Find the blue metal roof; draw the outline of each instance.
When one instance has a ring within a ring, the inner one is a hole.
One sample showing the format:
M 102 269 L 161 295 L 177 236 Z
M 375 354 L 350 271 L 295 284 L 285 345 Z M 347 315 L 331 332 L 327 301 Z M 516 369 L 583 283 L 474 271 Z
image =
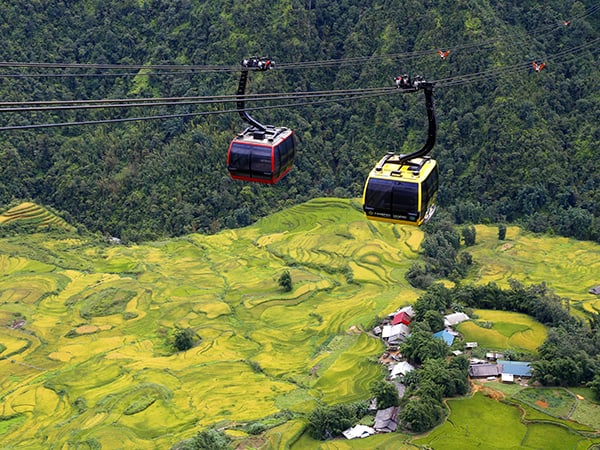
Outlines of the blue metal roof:
M 530 362 L 511 361 L 505 360 L 497 360 L 498 364 L 503 366 L 502 373 L 507 374 L 512 374 L 516 376 L 523 376 L 530 377 L 532 374 L 531 369 Z
M 443 330 L 433 334 L 433 337 L 441 339 L 445 341 L 448 346 L 452 345 L 454 339 L 454 335 L 445 330 Z

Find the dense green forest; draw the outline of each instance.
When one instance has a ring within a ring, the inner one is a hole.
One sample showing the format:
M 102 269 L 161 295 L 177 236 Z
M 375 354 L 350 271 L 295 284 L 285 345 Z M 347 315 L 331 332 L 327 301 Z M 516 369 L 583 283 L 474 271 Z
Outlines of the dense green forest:
M 0 31 L 0 90 L 3 102 L 178 97 L 235 94 L 241 58 L 265 54 L 281 64 L 339 60 L 331 65 L 298 64 L 293 70 L 275 70 L 251 77 L 252 93 L 313 91 L 391 86 L 398 73 L 419 74 L 436 83 L 435 97 L 439 128 L 433 155 L 440 163 L 442 178 L 438 204 L 458 222 L 518 222 L 534 231 L 549 231 L 582 239 L 600 239 L 600 161 L 594 157 L 600 138 L 598 46 L 600 11 L 593 1 L 527 1 L 515 5 L 502 1 L 394 1 L 386 0 L 323 2 L 317 0 L 289 1 L 106 0 L 40 1 L 4 1 Z M 421 94 L 383 96 L 351 101 L 268 109 L 255 115 L 263 121 L 295 129 L 300 149 L 294 170 L 276 186 L 251 185 L 229 179 L 225 164 L 228 143 L 245 125 L 235 113 L 192 116 L 197 106 L 14 112 L 2 105 L 0 127 L 164 115 L 173 118 L 0 132 L 0 209 L 25 199 L 51 206 L 87 229 L 135 242 L 196 231 L 213 232 L 226 227 L 244 226 L 273 211 L 319 196 L 359 197 L 368 171 L 386 151 L 408 152 L 424 142 L 426 118 Z M 136 65 L 211 65 L 232 70 L 165 70 L 127 69 Z M 546 61 L 545 70 L 502 71 L 518 65 L 531 68 L 531 61 Z M 19 67 L 13 62 L 66 64 L 66 68 Z M 226 110 L 232 105 L 214 104 L 208 110 Z M 436 54 L 441 48 L 451 50 L 446 60 Z M 108 69 L 88 64 L 123 66 Z

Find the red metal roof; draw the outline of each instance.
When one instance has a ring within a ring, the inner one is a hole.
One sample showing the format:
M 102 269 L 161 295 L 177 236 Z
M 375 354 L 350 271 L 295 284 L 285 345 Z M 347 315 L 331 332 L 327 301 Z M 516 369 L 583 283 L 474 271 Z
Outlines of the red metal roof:
M 405 325 L 409 325 L 411 321 L 411 320 L 410 316 L 405 312 L 401 312 L 397 314 L 396 314 L 393 319 L 392 321 L 392 325 L 395 325 L 400 323 L 404 323 Z

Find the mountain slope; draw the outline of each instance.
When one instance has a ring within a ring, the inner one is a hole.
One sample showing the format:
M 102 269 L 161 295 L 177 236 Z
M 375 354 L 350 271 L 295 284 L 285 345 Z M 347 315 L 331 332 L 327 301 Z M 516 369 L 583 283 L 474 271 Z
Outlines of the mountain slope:
M 1 27 L 0 61 L 75 63 L 85 65 L 77 68 L 3 67 L 3 101 L 36 101 L 182 97 L 235 94 L 240 60 L 254 54 L 270 56 L 282 67 L 293 63 L 294 69 L 252 75 L 249 93 L 296 92 L 393 86 L 393 77 L 404 72 L 439 81 L 435 96 L 439 122 L 438 143 L 433 152 L 443 172 L 439 203 L 459 221 L 520 221 L 533 231 L 551 231 L 584 239 L 598 239 L 599 162 L 593 156 L 598 143 L 598 46 L 600 13 L 593 1 L 559 1 L 533 2 L 509 8 L 502 2 L 399 2 L 378 0 L 333 2 L 195 1 L 90 1 L 7 3 L 3 12 L 10 27 Z M 199 112 L 193 105 L 68 111 L 2 112 L 4 126 L 158 116 L 164 119 L 4 132 L 0 134 L 0 207 L 27 197 L 54 207 L 90 229 L 131 242 L 246 225 L 280 208 L 321 196 L 358 197 L 370 167 L 387 151 L 407 152 L 423 144 L 426 120 L 421 95 L 391 96 L 256 111 L 259 121 L 292 127 L 300 140 L 296 169 L 277 186 L 250 186 L 230 180 L 224 167 L 228 142 L 245 126 L 234 113 L 195 117 L 184 115 Z M 225 70 L 169 71 L 102 69 L 88 64 L 139 65 L 216 65 Z M 546 68 L 537 74 L 530 67 L 532 61 L 546 61 Z M 451 50 L 445 61 L 436 54 L 439 48 Z M 212 112 L 231 105 L 213 105 Z

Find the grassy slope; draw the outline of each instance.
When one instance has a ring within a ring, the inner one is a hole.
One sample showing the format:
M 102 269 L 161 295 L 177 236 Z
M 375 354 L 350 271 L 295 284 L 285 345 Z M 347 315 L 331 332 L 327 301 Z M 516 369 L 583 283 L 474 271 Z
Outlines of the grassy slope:
M 355 331 L 373 319 L 415 299 L 420 295 L 406 284 L 404 274 L 416 257 L 422 234 L 418 229 L 366 222 L 355 201 L 317 199 L 266 218 L 250 227 L 209 236 L 198 235 L 130 247 L 101 245 L 72 234 L 55 237 L 45 234 L 0 239 L 0 342 L 7 347 L 0 355 L 0 421 L 3 442 L 13 446 L 40 447 L 51 441 L 57 449 L 67 444 L 101 443 L 104 448 L 165 448 L 205 427 L 217 423 L 224 425 L 259 419 L 285 408 L 299 412 L 309 412 L 319 400 L 332 403 L 368 398 L 368 384 L 380 375 L 380 368 L 366 359 L 383 351 L 379 342 Z M 553 238 L 535 238 L 511 228 L 505 243 L 498 242 L 494 227 L 477 227 L 479 244 L 470 249 L 480 266 L 477 280 L 505 282 L 510 275 L 527 283 L 545 280 L 543 268 L 564 263 L 565 240 L 557 239 L 559 253 L 553 254 Z M 176 327 L 192 327 L 203 339 L 196 347 L 184 353 L 170 354 L 165 346 L 166 336 Z M 569 266 L 552 278 L 551 286 L 562 296 L 577 291 L 569 272 L 576 272 L 585 286 L 594 282 L 576 266 Z M 597 263 L 598 245 L 566 241 L 590 267 Z M 544 264 L 535 265 L 535 255 L 516 265 L 510 254 L 535 245 L 544 249 Z M 275 448 L 287 448 L 288 435 L 297 436 L 299 425 L 292 423 L 268 436 Z M 278 276 L 287 268 L 291 273 L 295 288 L 287 294 L 277 286 Z M 126 304 L 107 302 L 115 289 L 133 294 Z M 27 319 L 23 329 L 9 329 L 17 313 Z M 365 443 L 339 443 L 321 448 L 364 448 Z M 294 448 L 315 445 L 303 436 Z M 378 437 L 383 449 L 391 442 L 389 437 Z M 92 317 L 83 320 L 81 310 Z M 582 304 L 587 296 L 575 298 Z

